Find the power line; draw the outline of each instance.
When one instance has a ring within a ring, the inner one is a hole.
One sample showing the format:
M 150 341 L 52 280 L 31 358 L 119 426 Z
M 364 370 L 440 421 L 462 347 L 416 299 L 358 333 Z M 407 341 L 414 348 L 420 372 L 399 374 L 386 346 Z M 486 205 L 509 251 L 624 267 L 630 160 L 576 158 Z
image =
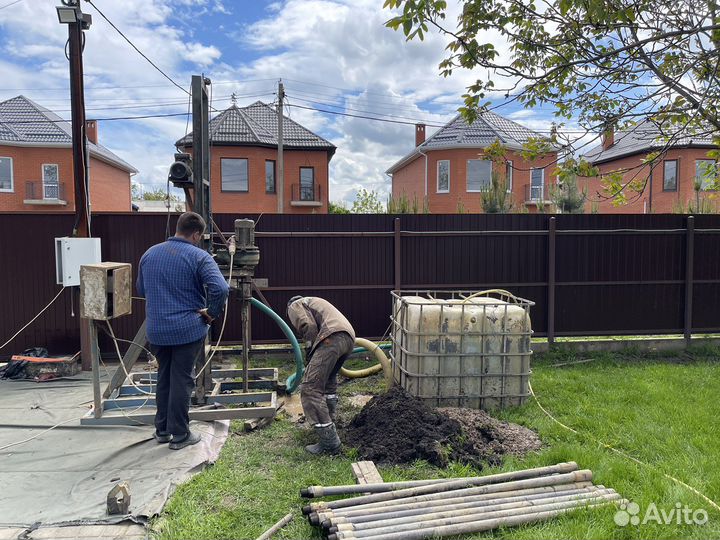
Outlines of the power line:
M 399 124 L 410 125 L 414 125 L 424 122 L 418 121 L 408 121 L 394 120 L 386 118 L 381 118 L 334 111 L 305 106 L 296 104 L 292 107 L 320 112 L 324 113 L 356 118 Z M 445 125 L 424 123 L 428 127 L 436 127 L 441 128 Z
M 16 4 L 22 1 L 23 0 L 16 0 L 14 1 L 9 3 L 2 6 L 0 6 L 0 10 L 1 10 Z
M 430 126 L 431 121 L 421 120 L 415 119 L 411 117 L 390 114 L 388 113 L 381 113 L 372 111 L 356 109 L 342 105 L 329 104 L 314 100 L 309 100 L 293 96 L 296 100 L 308 103 L 313 103 L 319 105 L 340 108 L 350 111 L 391 118 L 396 118 L 400 119 L 411 120 L 415 123 L 423 123 Z
M 114 29 L 148 62 L 159 72 L 175 86 L 190 96 L 190 92 L 179 84 L 160 68 L 151 60 L 120 30 L 110 21 L 100 9 L 99 10 L 92 0 L 86 0 L 90 5 L 94 7 L 104 20 Z

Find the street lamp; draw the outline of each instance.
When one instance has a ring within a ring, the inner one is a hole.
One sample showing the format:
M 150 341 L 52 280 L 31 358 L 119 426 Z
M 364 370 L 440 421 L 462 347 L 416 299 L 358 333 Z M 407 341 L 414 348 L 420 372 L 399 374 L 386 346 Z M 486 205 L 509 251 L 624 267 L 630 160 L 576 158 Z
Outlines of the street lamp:
M 77 22 L 81 23 L 81 30 L 88 30 L 92 22 L 92 16 L 89 14 L 83 13 L 79 3 L 76 3 L 71 0 L 63 0 L 63 5 L 56 7 L 59 22 L 62 24 L 72 24 Z

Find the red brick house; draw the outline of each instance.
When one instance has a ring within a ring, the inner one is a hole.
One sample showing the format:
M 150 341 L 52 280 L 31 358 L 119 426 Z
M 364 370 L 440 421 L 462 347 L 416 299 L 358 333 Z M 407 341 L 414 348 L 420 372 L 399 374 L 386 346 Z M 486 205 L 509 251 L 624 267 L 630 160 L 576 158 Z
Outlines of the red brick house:
M 277 112 L 275 108 L 259 101 L 245 107 L 232 106 L 211 119 L 209 127 L 210 139 L 210 175 L 212 210 L 218 213 L 274 213 L 278 212 L 277 189 L 277 161 L 278 149 Z M 283 144 L 284 182 L 283 213 L 328 213 L 329 163 L 336 149 L 334 145 L 287 117 L 283 117 Z M 192 153 L 192 132 L 175 143 L 178 150 Z
M 608 131 L 603 137 L 602 143 L 589 151 L 584 157 L 600 169 L 600 176 L 579 182 L 586 185 L 590 199 L 599 200 L 598 207 L 600 213 L 670 213 L 687 207 L 687 203 L 701 197 L 717 208 L 712 183 L 704 174 L 708 167 L 715 165 L 715 161 L 708 158 L 707 152 L 715 147 L 712 143 L 712 136 L 705 134 L 695 137 L 690 135 L 681 137 L 669 144 L 664 140 L 662 127 L 650 121 L 643 121 L 626 130 L 616 132 Z M 632 180 L 646 182 L 645 188 L 641 194 L 628 190 L 624 193 L 628 203 L 617 207 L 609 200 L 601 182 L 602 176 L 615 171 L 623 172 L 623 184 Z M 650 152 L 664 152 L 659 161 L 653 167 L 643 162 Z M 696 179 L 702 184 L 699 194 L 695 189 Z
M 416 125 L 416 148 L 389 168 L 386 173 L 392 176 L 392 194 L 394 199 L 404 197 L 421 202 L 426 199 L 430 213 L 456 213 L 461 206 L 466 212 L 481 213 L 481 193 L 489 187 L 491 180 L 491 172 L 499 166 L 503 166 L 515 210 L 520 210 L 524 205 L 530 211 L 536 211 L 539 205 L 550 205 L 548 186 L 554 183 L 552 172 L 556 166 L 557 152 L 552 152 L 536 161 L 527 161 L 521 155 L 522 145 L 532 138 L 541 138 L 540 134 L 494 113 L 486 112 L 479 115 L 475 122 L 469 126 L 460 114 L 430 137 L 425 140 L 425 124 Z M 497 165 L 482 155 L 483 149 L 498 141 L 507 149 L 504 164 Z
M 21 95 L 0 103 L 0 212 L 19 211 L 55 212 L 60 211 L 74 211 L 74 192 L 71 125 L 49 110 Z M 131 192 L 130 177 L 137 173 L 136 169 L 100 144 L 97 139 L 97 121 L 89 120 L 86 127 L 88 137 L 90 190 L 89 197 L 92 211 L 131 211 Z

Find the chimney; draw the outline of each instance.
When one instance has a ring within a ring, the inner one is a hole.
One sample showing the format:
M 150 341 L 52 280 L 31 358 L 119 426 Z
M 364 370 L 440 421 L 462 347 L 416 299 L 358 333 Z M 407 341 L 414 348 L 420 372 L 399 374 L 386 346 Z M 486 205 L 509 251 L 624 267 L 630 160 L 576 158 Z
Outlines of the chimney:
M 425 131 L 426 125 L 421 123 L 415 124 L 415 141 L 416 147 L 423 143 L 425 140 Z
M 98 144 L 98 139 L 97 120 L 87 120 L 85 124 L 86 135 L 88 139 L 88 141 L 94 144 Z
M 605 130 L 602 137 L 602 146 L 603 150 L 606 150 L 613 146 L 614 142 L 614 126 L 608 126 Z

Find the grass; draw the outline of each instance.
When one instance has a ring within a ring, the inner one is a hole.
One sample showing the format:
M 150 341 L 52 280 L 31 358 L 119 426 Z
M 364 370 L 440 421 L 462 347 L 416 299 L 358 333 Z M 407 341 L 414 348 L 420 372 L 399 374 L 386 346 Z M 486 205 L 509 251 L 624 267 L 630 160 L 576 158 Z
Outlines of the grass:
M 632 348 L 620 353 L 593 353 L 594 361 L 557 368 L 551 365 L 589 358 L 562 348 L 534 358 L 532 385 L 541 403 L 562 422 L 591 437 L 574 435 L 554 423 L 531 401 L 522 407 L 497 413 L 501 418 L 531 427 L 539 433 L 545 445 L 539 453 L 507 460 L 502 468 L 488 469 L 482 474 L 572 461 L 593 470 L 595 483 L 611 487 L 641 506 L 641 517 L 650 502 L 669 512 L 678 503 L 694 509 L 706 508 L 710 519 L 706 525 L 660 524 L 619 527 L 612 521 L 616 509 L 611 507 L 576 512 L 539 524 L 462 537 L 469 538 L 548 539 L 646 539 L 693 539 L 720 538 L 720 514 L 699 497 L 664 477 L 663 473 L 673 475 L 720 502 L 720 451 L 718 421 L 720 417 L 720 367 L 716 348 L 697 347 L 680 356 L 641 354 Z M 311 433 L 282 418 L 266 429 L 250 434 L 230 436 L 217 463 L 178 488 L 161 517 L 152 524 L 155 537 L 166 539 L 199 539 L 254 538 L 290 511 L 297 518 L 275 538 L 320 538 L 301 516 L 299 490 L 309 485 L 354 483 L 350 467 L 358 452 L 349 448 L 344 456 L 315 458 L 305 454 L 302 447 L 313 439 Z M 379 467 L 385 481 L 444 476 L 477 475 L 473 468 L 453 463 L 447 470 L 439 470 L 421 461 L 405 466 Z M 380 390 L 382 382 L 378 376 L 342 384 L 340 392 L 346 398 L 355 393 Z M 606 449 L 595 440 L 603 441 L 648 463 L 652 468 L 642 467 Z M 341 410 L 341 421 L 355 413 L 344 398 Z

